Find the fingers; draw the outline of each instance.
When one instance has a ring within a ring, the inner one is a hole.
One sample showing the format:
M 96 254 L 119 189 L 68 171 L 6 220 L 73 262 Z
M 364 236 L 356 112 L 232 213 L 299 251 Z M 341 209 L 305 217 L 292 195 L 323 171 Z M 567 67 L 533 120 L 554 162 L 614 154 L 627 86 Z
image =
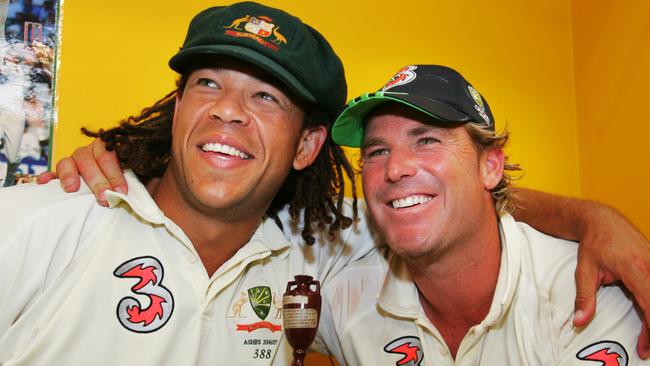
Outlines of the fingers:
M 40 174 L 36 177 L 36 183 L 40 185 L 41 184 L 45 184 L 52 180 L 57 178 L 57 174 L 53 172 L 48 171 Z
M 105 196 L 105 191 L 111 188 L 111 187 L 107 179 L 104 175 L 95 158 L 93 145 L 96 143 L 94 141 L 92 144 L 87 146 L 76 149 L 72 155 L 76 169 L 76 174 L 82 176 L 85 182 L 94 193 L 99 204 L 103 206 L 107 206 L 107 202 Z M 58 173 L 64 180 L 63 173 Z
M 620 275 L 621 279 L 626 288 L 631 291 L 638 306 L 645 316 L 646 319 L 650 320 L 650 264 L 648 261 L 650 258 L 646 258 L 639 256 L 627 262 L 627 264 L 629 271 Z
M 127 182 L 126 181 L 118 159 L 115 153 L 105 149 L 105 144 L 99 140 L 96 140 L 91 144 L 94 157 L 105 178 L 113 191 L 126 194 L 128 190 Z
M 650 358 L 650 339 L 648 326 L 648 322 L 645 320 L 643 321 L 641 333 L 638 340 L 637 349 L 638 354 L 642 359 L 646 359 Z
M 71 158 L 64 158 L 57 163 L 56 169 L 56 173 L 59 177 L 61 186 L 65 192 L 74 192 L 78 190 L 80 186 L 80 180 L 77 167 L 73 159 Z
M 574 317 L 573 322 L 574 326 L 579 327 L 586 326 L 593 317 L 595 313 L 596 305 L 596 294 L 600 284 L 599 271 L 597 267 L 591 262 L 586 259 L 580 259 L 578 263 L 575 274 L 576 284 L 576 295 L 574 309 Z
M 63 158 L 57 165 L 57 173 L 61 180 L 61 185 L 66 192 L 70 192 L 77 191 L 80 187 L 80 175 L 94 193 L 100 205 L 107 206 L 107 202 L 105 196 L 105 191 L 110 189 L 122 193 L 127 193 L 127 184 L 118 160 L 114 152 L 107 151 L 103 142 L 96 139 L 90 145 L 76 149 L 70 158 Z M 49 176 L 44 176 L 43 179 L 49 178 Z

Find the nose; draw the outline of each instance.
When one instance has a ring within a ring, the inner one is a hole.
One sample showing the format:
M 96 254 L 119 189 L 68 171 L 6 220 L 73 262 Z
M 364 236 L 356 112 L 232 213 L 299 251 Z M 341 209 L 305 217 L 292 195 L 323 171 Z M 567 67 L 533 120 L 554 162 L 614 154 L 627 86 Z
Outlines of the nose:
M 250 119 L 245 107 L 243 99 L 236 92 L 226 92 L 214 99 L 211 104 L 208 112 L 210 119 L 219 120 L 225 123 L 232 124 L 234 123 L 244 125 L 248 125 Z
M 393 149 L 385 161 L 385 180 L 388 182 L 397 182 L 405 178 L 411 177 L 415 175 L 417 170 L 415 164 L 415 160 L 408 151 L 401 149 Z

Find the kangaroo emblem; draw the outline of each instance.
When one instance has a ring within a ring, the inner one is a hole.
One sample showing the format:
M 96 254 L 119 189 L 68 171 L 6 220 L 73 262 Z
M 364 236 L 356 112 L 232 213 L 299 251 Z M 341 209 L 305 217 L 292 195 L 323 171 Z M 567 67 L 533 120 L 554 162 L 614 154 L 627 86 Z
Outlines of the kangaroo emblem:
M 243 305 L 247 302 L 248 297 L 245 292 L 241 291 L 239 299 L 232 305 L 233 315 L 228 317 L 232 318 L 233 317 L 242 317 L 241 314 L 242 309 Z
M 273 44 L 279 45 L 282 43 L 287 43 L 287 41 L 285 37 L 281 34 L 279 32 L 279 26 L 275 26 L 272 31 L 273 35 L 275 36 L 275 40 L 272 41 Z
M 245 23 L 250 21 L 252 17 L 250 15 L 246 15 L 246 16 L 234 20 L 229 26 L 225 26 L 224 28 L 231 29 L 244 30 L 238 27 L 243 23 Z

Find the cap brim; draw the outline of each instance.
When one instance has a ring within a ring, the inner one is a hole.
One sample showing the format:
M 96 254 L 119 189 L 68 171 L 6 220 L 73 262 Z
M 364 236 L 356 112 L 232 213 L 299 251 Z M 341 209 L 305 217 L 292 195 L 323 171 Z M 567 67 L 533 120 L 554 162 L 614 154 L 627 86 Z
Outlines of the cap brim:
M 262 54 L 248 48 L 234 45 L 211 45 L 209 46 L 199 46 L 186 49 L 180 51 L 169 60 L 169 65 L 175 72 L 184 73 L 189 69 L 197 58 L 201 56 L 218 55 L 224 55 L 243 60 L 260 68 L 276 78 L 294 93 L 306 101 L 316 103 L 317 101 L 311 92 L 297 79 L 287 70 L 279 64 Z
M 332 137 L 334 142 L 342 146 L 357 147 L 361 147 L 364 135 L 363 123 L 369 113 L 380 105 L 389 101 L 400 103 L 430 116 L 439 122 L 452 124 L 469 122 L 473 119 L 463 112 L 453 108 L 446 104 L 437 100 L 428 98 L 423 98 L 406 94 L 385 92 L 378 92 L 363 95 L 350 102 L 336 120 L 332 128 Z

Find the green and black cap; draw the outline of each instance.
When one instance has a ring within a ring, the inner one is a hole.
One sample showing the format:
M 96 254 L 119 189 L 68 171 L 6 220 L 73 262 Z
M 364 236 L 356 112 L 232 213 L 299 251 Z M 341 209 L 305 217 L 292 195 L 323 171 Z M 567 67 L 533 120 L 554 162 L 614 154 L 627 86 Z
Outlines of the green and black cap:
M 275 77 L 299 97 L 309 102 L 316 103 L 333 117 L 337 115 L 344 106 L 347 95 L 347 87 L 342 63 L 330 45 L 320 33 L 294 16 L 280 10 L 252 2 L 241 2 L 228 6 L 220 6 L 209 8 L 196 15 L 190 24 L 184 44 L 177 54 L 170 59 L 169 64 L 172 69 L 180 73 L 186 72 L 197 59 L 212 55 L 224 55 L 240 59 L 257 66 Z
M 335 122 L 332 131 L 332 139 L 339 145 L 355 147 L 360 147 L 363 141 L 364 133 L 364 120 L 371 111 L 386 102 L 397 102 L 420 111 L 432 117 L 438 122 L 453 124 L 474 122 L 489 130 L 494 131 L 494 119 L 486 100 L 464 78 L 460 73 L 448 67 L 435 65 L 411 65 L 400 69 L 378 92 L 365 94 L 350 101 Z

